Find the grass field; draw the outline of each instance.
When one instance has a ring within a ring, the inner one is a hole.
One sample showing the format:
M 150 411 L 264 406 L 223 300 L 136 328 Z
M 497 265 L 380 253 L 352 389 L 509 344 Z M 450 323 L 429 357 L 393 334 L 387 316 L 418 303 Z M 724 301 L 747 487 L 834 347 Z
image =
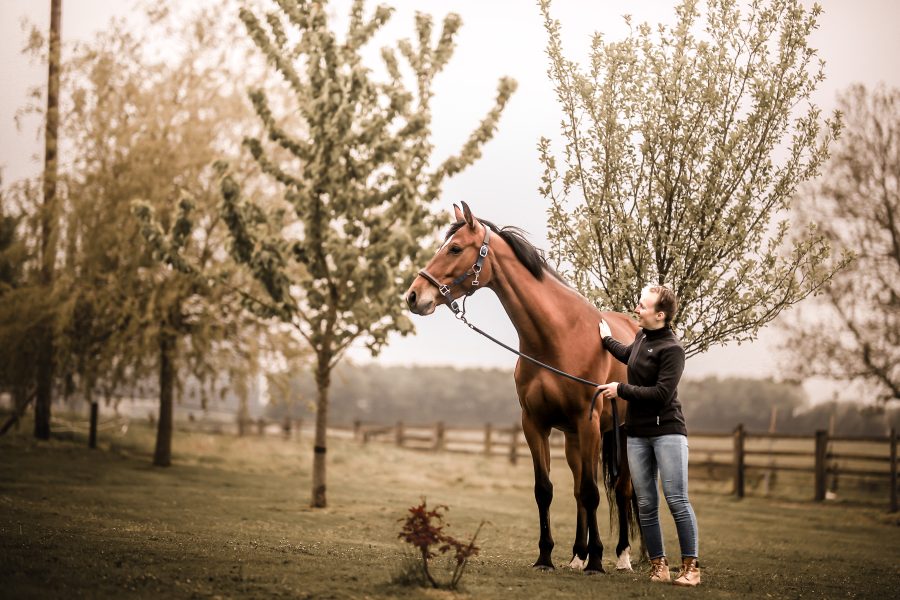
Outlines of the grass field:
M 409 451 L 382 444 L 361 445 L 349 440 L 332 440 L 329 450 L 329 509 L 309 509 L 311 443 L 308 437 L 300 441 L 177 432 L 173 468 L 150 467 L 154 433 L 145 426 L 131 426 L 126 436 L 106 434 L 98 450 L 90 451 L 81 438 L 38 443 L 30 439 L 28 424 L 0 439 L 0 596 L 7 598 L 216 598 L 583 598 L 682 597 L 723 598 L 895 598 L 900 586 L 900 519 L 881 508 L 753 498 L 735 501 L 715 486 L 695 485 L 691 496 L 699 521 L 704 585 L 692 591 L 646 582 L 642 563 L 635 574 L 612 573 L 614 538 L 604 517 L 602 523 L 608 575 L 590 576 L 560 568 L 551 573 L 533 572 L 530 566 L 537 555 L 537 521 L 530 461 L 512 466 L 503 458 Z M 408 556 L 397 536 L 400 518 L 424 495 L 430 503 L 449 504 L 449 533 L 467 538 L 483 518 L 489 522 L 480 536 L 481 553 L 470 565 L 459 593 L 430 591 L 396 582 Z M 563 462 L 553 464 L 555 489 L 552 517 L 556 547 L 553 559 L 559 568 L 568 560 L 575 528 L 571 477 Z M 672 518 L 663 508 L 663 525 L 670 557 L 679 559 Z

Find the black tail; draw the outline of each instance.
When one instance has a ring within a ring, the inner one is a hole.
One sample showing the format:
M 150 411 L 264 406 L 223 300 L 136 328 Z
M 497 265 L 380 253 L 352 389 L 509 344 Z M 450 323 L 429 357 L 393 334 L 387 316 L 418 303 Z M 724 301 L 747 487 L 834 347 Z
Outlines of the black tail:
M 629 537 L 633 539 L 639 538 L 641 543 L 640 551 L 636 554 L 637 558 L 643 555 L 644 542 L 637 517 L 638 513 L 637 499 L 631 483 L 630 470 L 628 464 L 624 427 L 620 427 L 619 435 L 617 437 L 612 430 L 605 432 L 602 436 L 602 448 L 601 463 L 603 482 L 608 502 L 610 514 L 610 527 L 612 528 L 619 515 L 619 511 L 624 509 L 624 521 L 627 525 Z M 622 440 L 617 449 L 617 440 Z M 621 549 L 617 549 L 617 554 Z
M 613 430 L 602 433 L 602 458 L 601 462 L 605 489 L 608 498 L 611 497 L 615 490 L 616 484 L 623 474 L 623 470 L 627 472 L 627 460 L 625 460 L 623 444 L 619 444 L 619 448 L 617 449 L 616 439 L 624 439 L 624 432 L 620 426 L 619 437 L 615 436 Z

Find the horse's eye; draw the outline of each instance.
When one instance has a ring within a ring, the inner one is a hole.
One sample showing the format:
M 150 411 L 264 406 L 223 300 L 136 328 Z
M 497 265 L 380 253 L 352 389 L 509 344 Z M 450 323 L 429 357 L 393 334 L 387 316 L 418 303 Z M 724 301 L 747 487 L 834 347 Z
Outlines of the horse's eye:
M 452 254 L 457 255 L 461 253 L 462 252 L 462 248 L 456 245 L 454 245 L 450 247 L 449 252 Z

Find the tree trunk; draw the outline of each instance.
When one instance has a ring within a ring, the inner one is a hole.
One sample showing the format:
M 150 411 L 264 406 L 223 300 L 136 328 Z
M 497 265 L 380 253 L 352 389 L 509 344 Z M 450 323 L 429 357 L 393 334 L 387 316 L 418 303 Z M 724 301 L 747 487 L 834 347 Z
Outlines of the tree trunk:
M 171 449 L 173 426 L 173 394 L 175 373 L 174 369 L 175 337 L 168 333 L 161 332 L 159 340 L 160 351 L 159 356 L 159 382 L 160 404 L 159 419 L 157 427 L 157 436 L 153 464 L 157 466 L 169 466 L 171 462 Z
M 43 187 L 44 197 L 41 218 L 41 279 L 48 293 L 53 283 L 53 271 L 55 258 L 56 222 L 57 161 L 59 110 L 58 112 L 60 56 L 61 0 L 51 0 L 51 13 L 49 43 L 47 107 L 45 137 L 45 158 Z M 53 335 L 51 325 L 42 328 L 37 371 L 37 393 L 35 401 L 35 421 L 34 434 L 37 439 L 49 439 L 53 381 L 55 369 Z
M 326 435 L 328 408 L 328 393 L 330 385 L 330 364 L 331 356 L 327 354 L 319 354 L 317 358 L 317 367 L 315 376 L 317 387 L 317 404 L 315 428 L 312 489 L 312 508 L 323 508 L 327 506 L 326 495 L 326 450 L 327 446 Z
M 52 387 L 54 372 L 53 347 L 52 332 L 50 327 L 42 327 L 39 357 L 37 369 L 36 395 L 35 399 L 34 434 L 36 438 L 47 441 L 50 437 L 50 428 L 52 393 Z

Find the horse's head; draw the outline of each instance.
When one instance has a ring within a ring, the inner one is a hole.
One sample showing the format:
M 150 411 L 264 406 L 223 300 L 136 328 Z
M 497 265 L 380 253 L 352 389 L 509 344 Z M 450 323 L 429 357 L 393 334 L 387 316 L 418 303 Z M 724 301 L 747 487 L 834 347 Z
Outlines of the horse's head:
M 491 232 L 490 228 L 476 219 L 466 203 L 462 201 L 462 210 L 454 204 L 456 221 L 451 227 L 443 244 L 434 256 L 419 273 L 405 294 L 408 305 L 413 313 L 421 315 L 429 315 L 441 304 L 455 305 L 452 299 L 473 292 L 490 281 L 490 265 L 487 259 Z

